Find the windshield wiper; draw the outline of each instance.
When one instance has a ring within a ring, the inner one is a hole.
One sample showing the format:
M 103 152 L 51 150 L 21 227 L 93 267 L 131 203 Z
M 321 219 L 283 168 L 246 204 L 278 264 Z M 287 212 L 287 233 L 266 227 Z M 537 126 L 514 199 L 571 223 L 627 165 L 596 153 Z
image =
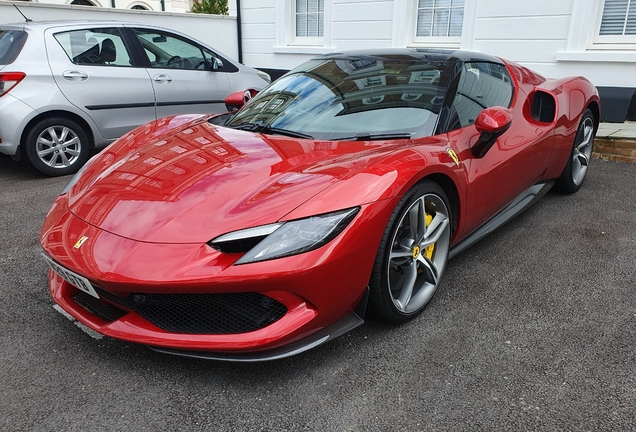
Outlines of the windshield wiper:
M 229 126 L 235 129 L 244 130 L 261 133 L 270 134 L 275 134 L 292 137 L 308 139 L 313 139 L 313 136 L 299 132 L 294 131 L 280 128 L 273 127 L 267 124 L 260 124 L 254 123 L 246 122 L 233 126 Z
M 335 139 L 335 141 L 351 140 L 352 141 L 362 141 L 385 140 L 406 139 L 410 139 L 412 135 L 411 133 L 404 133 L 382 134 L 378 134 L 360 133 L 352 137 L 344 137 Z

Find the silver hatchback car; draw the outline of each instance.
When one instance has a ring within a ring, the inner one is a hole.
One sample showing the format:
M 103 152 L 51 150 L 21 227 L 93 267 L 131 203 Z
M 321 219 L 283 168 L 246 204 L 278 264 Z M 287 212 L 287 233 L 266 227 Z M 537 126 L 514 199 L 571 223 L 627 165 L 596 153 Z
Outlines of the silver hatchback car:
M 217 113 L 226 111 L 223 99 L 232 92 L 248 89 L 262 90 L 271 80 L 267 74 L 234 62 L 216 50 L 176 31 L 134 23 L 61 21 L 57 22 L 34 22 L 0 25 L 0 152 L 19 160 L 23 158 L 44 174 L 54 176 L 75 173 L 87 160 L 93 148 L 103 147 L 137 126 L 165 116 L 187 113 Z

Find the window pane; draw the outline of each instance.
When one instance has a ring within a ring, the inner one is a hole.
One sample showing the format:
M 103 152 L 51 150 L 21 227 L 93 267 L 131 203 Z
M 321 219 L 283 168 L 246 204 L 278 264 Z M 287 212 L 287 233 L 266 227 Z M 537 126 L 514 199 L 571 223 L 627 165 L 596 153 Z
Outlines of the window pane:
M 318 19 L 317 14 L 308 14 L 307 17 L 307 36 L 310 37 L 317 37 L 318 35 Z
M 449 32 L 448 36 L 458 37 L 462 35 L 463 13 L 463 9 L 451 9 L 450 23 Z
M 449 9 L 445 9 L 439 10 L 440 9 L 434 11 L 433 30 L 432 36 L 448 36 L 449 13 Z
M 417 31 L 416 35 L 419 37 L 428 37 L 432 36 L 432 10 L 428 9 L 418 10 L 418 16 Z
M 601 25 L 600 31 L 600 35 L 624 35 L 623 31 L 627 12 L 628 0 L 606 0 L 605 2 Z
M 464 0 L 419 0 L 418 4 L 416 32 L 416 37 L 461 37 L 463 18 Z
M 102 28 L 98 29 L 85 29 L 68 32 L 58 33 L 54 35 L 73 63 L 79 65 L 102 65 L 121 66 L 128 67 L 132 66 L 132 62 L 118 29 L 114 28 Z
M 626 28 L 625 33 L 627 35 L 636 35 L 636 1 L 632 0 L 629 10 Z
M 467 126 L 474 123 L 477 116 L 483 109 L 495 106 L 509 107 L 513 93 L 512 80 L 503 66 L 493 63 L 473 62 L 475 63 L 466 63 L 463 67 L 456 95 L 453 104 L 453 122 L 451 129 Z
M 305 14 L 300 14 L 296 15 L 296 36 L 301 37 L 306 37 L 307 35 L 307 15 Z
M 143 29 L 135 29 L 136 34 L 151 62 L 151 67 L 156 68 L 186 69 L 188 70 L 205 68 L 205 60 L 202 52 L 199 46 L 180 38 L 173 34 Z
M 296 0 L 295 4 L 296 6 L 295 14 L 296 18 L 296 28 L 295 32 L 297 37 L 323 37 L 324 17 L 324 0 Z

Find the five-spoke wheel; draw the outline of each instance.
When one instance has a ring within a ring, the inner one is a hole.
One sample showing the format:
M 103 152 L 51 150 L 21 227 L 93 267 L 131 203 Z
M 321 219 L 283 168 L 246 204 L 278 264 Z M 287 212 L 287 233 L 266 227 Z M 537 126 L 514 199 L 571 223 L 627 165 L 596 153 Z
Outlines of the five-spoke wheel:
M 372 305 L 382 318 L 391 322 L 404 322 L 411 319 L 419 313 L 430 300 L 438 287 L 447 261 L 451 235 L 451 214 L 446 196 L 442 188 L 429 181 L 423 181 L 406 194 L 392 216 L 384 236 L 375 264 L 371 282 L 371 297 Z
M 568 193 L 574 193 L 580 188 L 586 176 L 590 160 L 593 147 L 594 135 L 594 116 L 588 108 L 583 114 L 580 121 L 574 141 L 572 150 L 568 161 L 561 176 L 557 181 L 556 185 L 556 189 L 561 192 Z

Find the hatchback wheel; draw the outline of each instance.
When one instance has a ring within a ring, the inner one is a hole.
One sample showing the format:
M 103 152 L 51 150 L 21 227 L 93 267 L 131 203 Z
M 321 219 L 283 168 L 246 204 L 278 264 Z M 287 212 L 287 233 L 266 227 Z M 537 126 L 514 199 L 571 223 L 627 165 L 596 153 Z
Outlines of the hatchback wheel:
M 71 174 L 77 172 L 88 159 L 89 155 L 89 140 L 87 134 L 81 126 L 72 120 L 61 117 L 52 117 L 37 122 L 28 132 L 24 143 L 26 156 L 30 163 L 39 171 L 49 176 L 59 176 Z

